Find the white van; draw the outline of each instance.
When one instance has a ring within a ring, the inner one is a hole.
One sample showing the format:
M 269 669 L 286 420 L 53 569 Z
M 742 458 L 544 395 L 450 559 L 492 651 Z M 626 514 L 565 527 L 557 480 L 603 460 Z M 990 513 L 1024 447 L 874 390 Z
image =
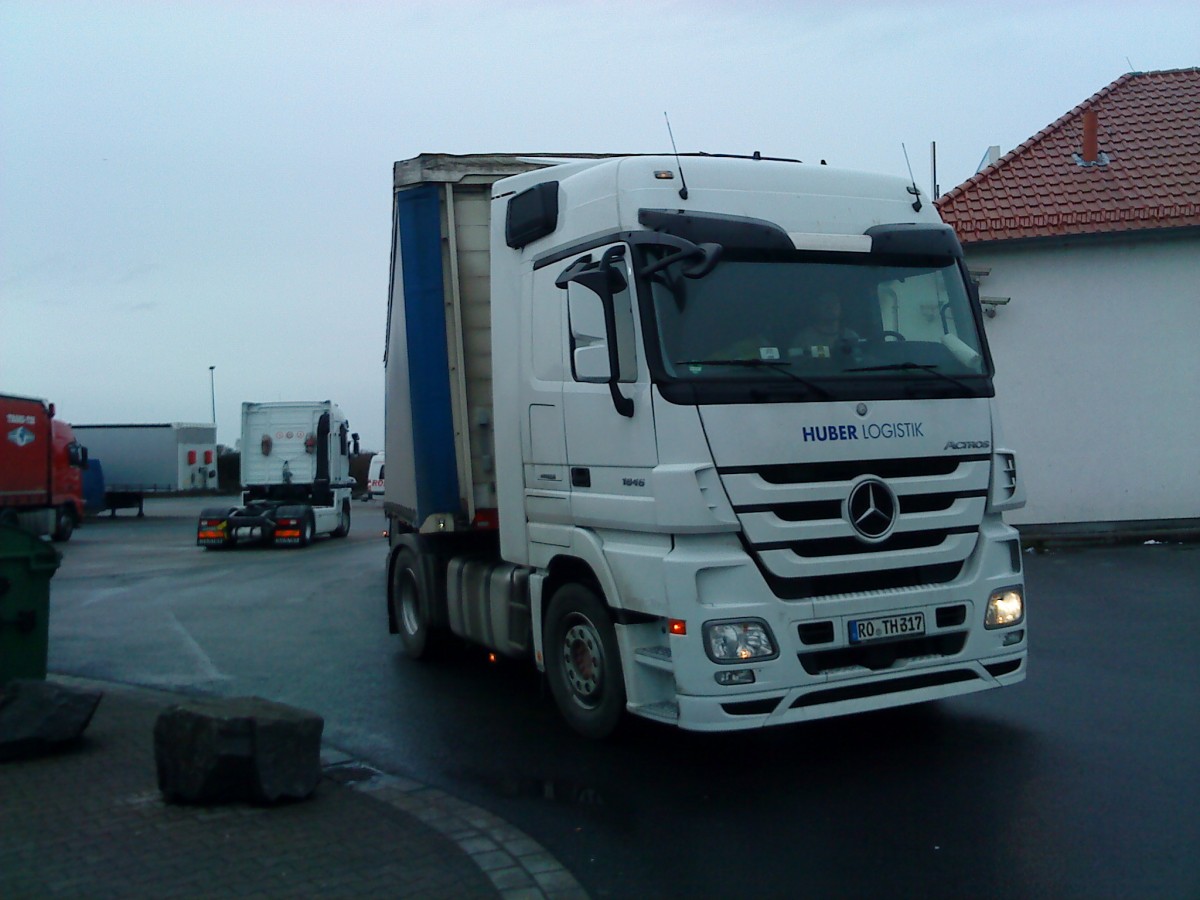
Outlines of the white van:
M 369 500 L 376 495 L 382 496 L 384 492 L 384 473 L 385 453 L 381 452 L 373 455 L 369 464 L 366 499 Z

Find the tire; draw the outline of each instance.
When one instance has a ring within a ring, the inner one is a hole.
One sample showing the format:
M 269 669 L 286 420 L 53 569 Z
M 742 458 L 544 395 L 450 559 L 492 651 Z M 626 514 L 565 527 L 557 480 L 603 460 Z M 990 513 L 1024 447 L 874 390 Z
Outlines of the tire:
M 615 730 L 625 709 L 626 697 L 622 667 L 614 628 L 608 609 L 593 590 L 581 584 L 570 583 L 558 588 L 550 601 L 544 627 L 544 654 L 547 677 L 553 697 L 563 718 L 579 734 L 592 739 L 606 738 Z
M 63 505 L 56 510 L 54 529 L 51 536 L 54 542 L 67 542 L 73 533 L 76 524 L 74 510 L 68 505 Z
M 349 501 L 344 501 L 339 514 L 339 525 L 332 533 L 332 537 L 343 538 L 349 535 L 351 524 L 351 510 Z
M 392 574 L 388 594 L 391 619 L 401 639 L 405 654 L 415 660 L 430 658 L 437 642 L 430 621 L 428 579 L 423 577 L 421 562 L 416 552 L 408 547 L 401 547 L 397 552 L 392 568 Z
M 302 518 L 301 531 L 299 546 L 302 548 L 308 547 L 313 541 L 315 537 L 315 524 L 313 514 L 311 510 L 307 510 Z

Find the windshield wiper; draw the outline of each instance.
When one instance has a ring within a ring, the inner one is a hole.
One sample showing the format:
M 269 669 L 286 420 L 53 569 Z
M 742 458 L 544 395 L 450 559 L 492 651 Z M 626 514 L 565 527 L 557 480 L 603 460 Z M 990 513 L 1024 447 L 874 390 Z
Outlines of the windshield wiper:
M 823 388 L 813 382 L 803 378 L 791 370 L 789 361 L 784 360 L 762 359 L 722 359 L 718 358 L 674 361 L 673 365 L 680 366 L 706 365 L 739 367 L 746 368 L 765 368 L 776 371 L 787 376 L 825 399 L 833 399 L 833 395 Z
M 944 372 L 935 364 L 922 364 L 909 361 L 906 362 L 845 369 L 844 372 L 867 372 L 890 371 L 919 370 L 931 373 L 964 389 L 969 391 L 973 389 L 962 380 Z

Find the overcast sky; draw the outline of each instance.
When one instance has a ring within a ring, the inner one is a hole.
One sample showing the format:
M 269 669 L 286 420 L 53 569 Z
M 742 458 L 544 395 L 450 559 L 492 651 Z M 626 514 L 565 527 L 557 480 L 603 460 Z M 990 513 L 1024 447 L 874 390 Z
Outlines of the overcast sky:
M 236 441 L 241 401 L 332 399 L 340 404 L 369 449 L 383 449 L 383 341 L 389 261 L 392 163 L 425 152 L 656 152 L 670 148 L 663 113 L 668 112 L 680 151 L 764 154 L 904 175 L 903 143 L 920 186 L 930 189 L 930 142 L 937 143 L 938 181 L 944 192 L 970 177 L 992 143 L 1005 153 L 1126 72 L 1200 65 L 1200 3 L 1109 0 L 983 3 L 664 0 L 557 2 L 231 2 L 0 0 L 0 391 L 45 397 L 75 423 L 211 421 L 210 365 L 214 373 L 219 442 Z

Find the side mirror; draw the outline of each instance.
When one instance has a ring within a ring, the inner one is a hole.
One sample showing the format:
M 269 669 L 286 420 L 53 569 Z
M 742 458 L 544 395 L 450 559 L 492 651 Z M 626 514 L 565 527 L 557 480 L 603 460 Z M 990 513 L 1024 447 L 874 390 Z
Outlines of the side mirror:
M 632 417 L 634 410 L 633 400 L 621 394 L 618 384 L 619 362 L 617 351 L 616 323 L 613 295 L 627 288 L 626 277 L 611 263 L 625 254 L 620 246 L 607 249 L 598 264 L 594 263 L 589 255 L 581 258 L 561 273 L 556 280 L 556 286 L 568 290 L 568 313 L 575 345 L 573 365 L 577 379 L 590 383 L 608 383 L 616 412 L 626 417 Z
M 591 383 L 607 383 L 612 376 L 603 299 L 580 281 L 568 284 L 568 313 L 574 348 L 573 357 L 573 367 L 575 375 L 580 381 Z

